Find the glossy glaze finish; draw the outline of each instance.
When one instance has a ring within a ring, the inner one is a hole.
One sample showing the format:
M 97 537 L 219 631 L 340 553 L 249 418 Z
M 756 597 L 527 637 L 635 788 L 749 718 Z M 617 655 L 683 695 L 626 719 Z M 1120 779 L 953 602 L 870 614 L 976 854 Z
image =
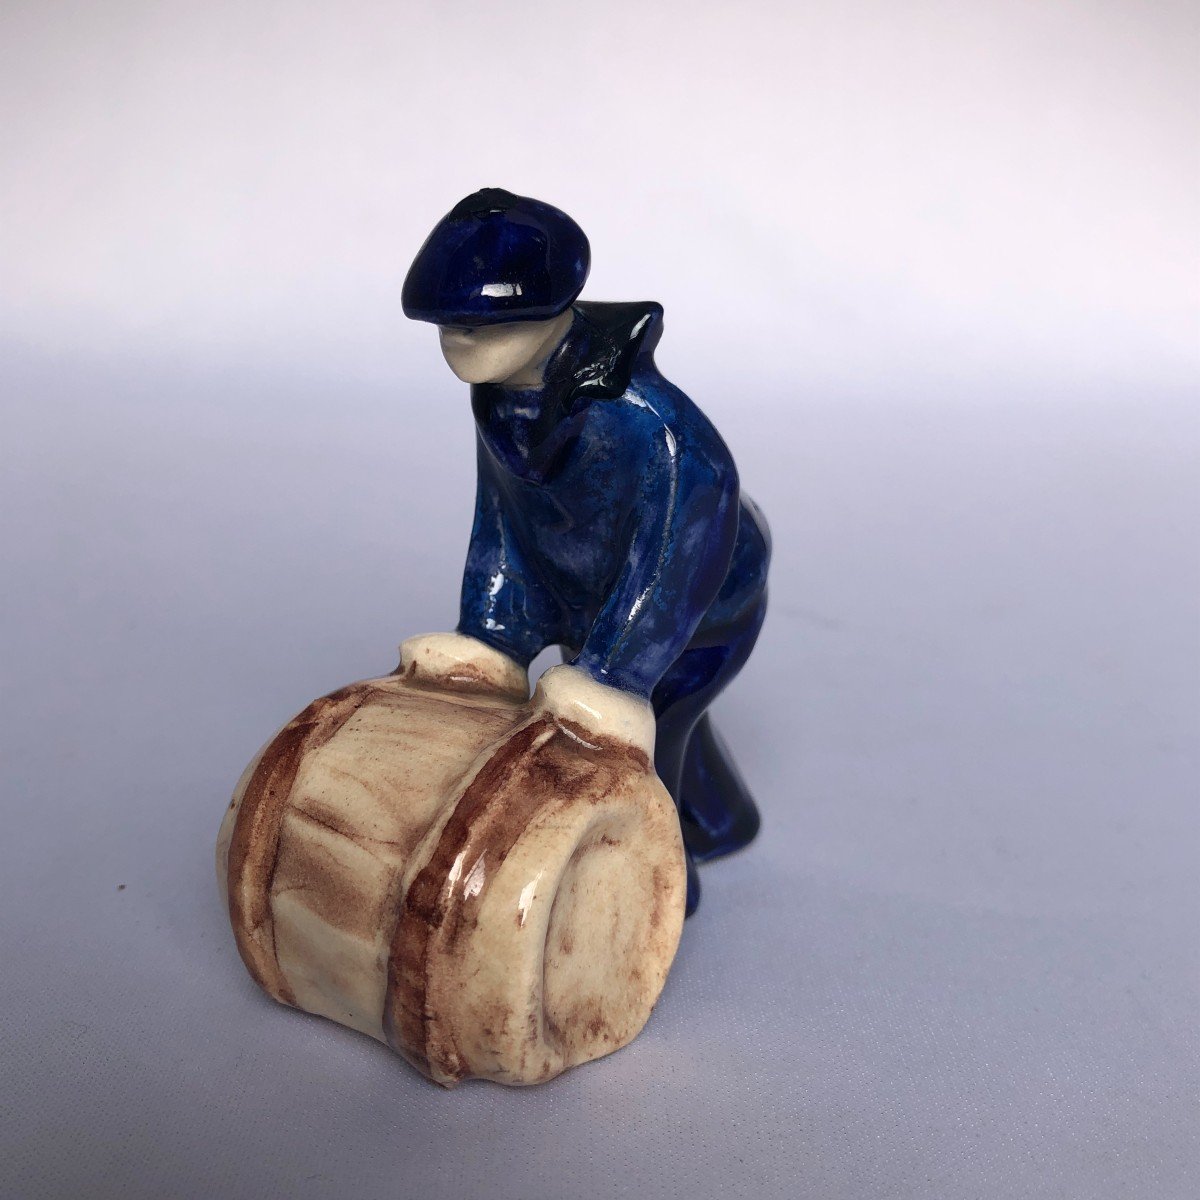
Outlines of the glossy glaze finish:
M 570 329 L 545 368 L 543 387 L 520 391 L 495 384 L 475 385 L 471 397 L 477 428 L 478 493 L 462 592 L 459 629 L 526 663 L 548 645 L 562 645 L 568 659 L 608 686 L 652 699 L 659 724 L 655 766 L 679 807 L 689 858 L 689 912 L 698 902 L 698 884 L 690 858 L 709 859 L 744 845 L 758 829 L 757 808 L 703 713 L 749 656 L 765 613 L 770 537 L 761 512 L 742 494 L 731 452 L 699 408 L 657 370 L 652 356 L 663 318 L 659 304 L 577 304 Z
M 514 1085 L 539 1082 L 623 1046 L 641 1030 L 661 990 L 678 943 L 684 908 L 683 853 L 673 806 L 649 763 L 655 723 L 646 703 L 611 692 L 569 666 L 548 673 L 532 700 L 520 666 L 471 638 L 441 634 L 406 641 L 397 674 L 356 684 L 315 702 L 269 742 L 239 783 L 218 839 L 217 872 L 243 959 L 259 985 L 280 1002 L 335 1020 L 385 1042 L 440 1085 L 478 1076 Z
M 440 221 L 418 253 L 402 288 L 402 307 L 409 317 L 442 325 L 467 327 L 498 322 L 543 320 L 563 312 L 578 295 L 586 280 L 590 262 L 588 241 L 582 230 L 570 217 L 551 205 L 490 187 L 465 198 Z
M 577 303 L 588 268 L 588 242 L 574 221 L 549 205 L 490 188 L 463 200 L 430 234 L 404 284 L 405 312 L 440 326 L 443 354 L 459 378 L 472 381 L 479 484 L 456 631 L 408 639 L 396 674 L 348 686 L 314 702 L 269 742 L 240 780 L 217 841 L 218 873 L 241 955 L 252 976 L 272 997 L 380 1038 L 441 1085 L 476 1076 L 516 1084 L 537 1082 L 626 1045 L 641 1030 L 665 982 L 685 916 L 699 900 L 695 863 L 748 843 L 758 829 L 758 810 L 705 711 L 749 657 L 764 618 L 770 539 L 763 516 L 743 493 L 729 449 L 696 405 L 657 370 L 652 353 L 662 330 L 660 305 Z M 530 699 L 527 668 L 534 655 L 554 644 L 568 661 L 547 671 Z

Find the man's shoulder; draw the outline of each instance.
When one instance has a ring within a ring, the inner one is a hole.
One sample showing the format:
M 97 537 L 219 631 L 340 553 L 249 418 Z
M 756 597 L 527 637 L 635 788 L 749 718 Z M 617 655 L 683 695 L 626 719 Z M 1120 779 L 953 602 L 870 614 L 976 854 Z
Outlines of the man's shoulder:
M 684 390 L 663 375 L 654 361 L 654 350 L 662 333 L 663 307 L 655 301 L 621 303 L 577 303 L 576 308 L 588 350 L 576 364 L 574 411 L 586 408 L 592 428 L 608 425 L 616 436 L 627 439 L 631 449 L 645 438 L 659 439 L 658 431 L 666 429 L 668 444 L 697 453 L 720 471 L 734 466 L 727 447 L 706 415 Z

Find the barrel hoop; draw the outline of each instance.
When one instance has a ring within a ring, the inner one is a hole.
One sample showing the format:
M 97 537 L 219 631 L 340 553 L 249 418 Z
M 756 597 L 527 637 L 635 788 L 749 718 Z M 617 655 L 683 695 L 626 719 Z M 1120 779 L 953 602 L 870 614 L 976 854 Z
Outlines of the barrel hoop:
M 603 800 L 630 770 L 649 772 L 649 758 L 638 749 L 613 742 L 591 743 L 547 714 L 520 726 L 494 749 L 467 782 L 426 863 L 417 873 L 402 900 L 391 945 L 383 1025 L 389 1045 L 425 1074 L 443 1083 L 453 1083 L 473 1072 L 455 1044 L 452 1014 L 431 1011 L 427 995 L 433 971 L 463 959 L 462 939 L 470 937 L 476 926 L 475 917 L 488 882 L 535 818 L 556 807 Z M 463 886 L 477 863 L 484 867 L 483 885 Z
M 347 686 L 311 703 L 270 742 L 245 789 L 230 842 L 228 862 L 228 893 L 230 918 L 240 955 L 254 980 L 275 999 L 295 1006 L 295 997 L 276 959 L 270 895 L 278 857 L 281 826 L 303 758 L 330 741 L 357 710 L 379 690 L 374 680 Z

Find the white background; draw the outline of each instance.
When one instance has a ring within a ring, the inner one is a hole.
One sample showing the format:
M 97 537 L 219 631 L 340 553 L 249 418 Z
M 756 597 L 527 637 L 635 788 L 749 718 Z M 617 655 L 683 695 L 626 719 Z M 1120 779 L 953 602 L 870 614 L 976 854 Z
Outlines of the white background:
M 1189 1198 L 1200 1192 L 1197 736 L 1200 658 L 1197 383 L 1200 167 L 1195 6 L 1145 3 L 485 4 L 9 3 L 0 12 L 0 760 L 5 837 L 0 840 L 0 1193 L 20 1197 L 623 1196 Z M 427 329 L 402 320 L 398 292 L 409 260 L 435 220 L 462 195 L 486 184 L 534 195 L 567 209 L 592 237 L 591 299 L 658 298 L 668 311 L 659 364 L 716 419 L 776 534 L 772 611 L 759 650 L 717 715 L 764 809 L 764 834 L 746 853 L 703 869 L 704 897 L 654 1019 L 631 1049 L 530 1092 L 470 1084 L 446 1095 L 364 1038 L 270 1005 L 244 975 L 215 896 L 210 849 L 230 787 L 259 741 L 317 693 L 390 667 L 402 636 L 452 625 L 473 489 L 470 411 Z

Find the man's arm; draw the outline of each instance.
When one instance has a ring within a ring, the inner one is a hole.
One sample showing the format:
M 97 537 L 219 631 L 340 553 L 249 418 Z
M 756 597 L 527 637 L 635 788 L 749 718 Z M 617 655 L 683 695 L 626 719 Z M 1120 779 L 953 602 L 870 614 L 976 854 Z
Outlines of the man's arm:
M 731 459 L 682 443 L 661 423 L 651 430 L 649 454 L 628 519 L 626 561 L 573 665 L 586 670 L 596 681 L 646 697 L 687 644 L 726 577 L 737 534 L 739 485 Z
M 473 637 L 526 665 L 544 648 L 556 631 L 558 616 L 553 600 L 530 568 L 504 509 L 495 463 L 477 436 L 478 483 L 474 519 L 463 578 L 458 632 Z

